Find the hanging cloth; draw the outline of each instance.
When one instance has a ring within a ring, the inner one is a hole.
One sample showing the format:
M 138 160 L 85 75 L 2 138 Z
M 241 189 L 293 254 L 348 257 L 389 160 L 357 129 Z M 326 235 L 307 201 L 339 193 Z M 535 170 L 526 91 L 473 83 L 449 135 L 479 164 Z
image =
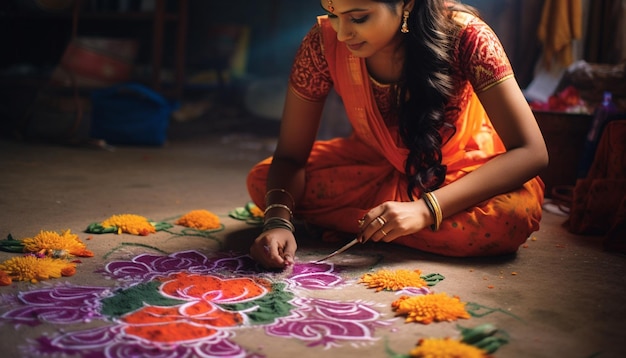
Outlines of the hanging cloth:
M 572 41 L 578 39 L 582 38 L 582 0 L 546 0 L 543 7 L 541 20 L 538 29 L 538 37 L 543 46 L 543 60 L 548 69 L 553 62 L 566 67 L 573 63 L 573 56 Z

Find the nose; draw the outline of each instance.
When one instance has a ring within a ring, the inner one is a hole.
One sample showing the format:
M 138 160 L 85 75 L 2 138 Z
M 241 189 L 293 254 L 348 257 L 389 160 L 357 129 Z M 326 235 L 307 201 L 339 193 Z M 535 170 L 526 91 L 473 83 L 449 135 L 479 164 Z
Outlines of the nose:
M 344 42 L 354 37 L 353 28 L 349 22 L 343 21 L 339 21 L 339 23 L 337 31 L 337 37 L 338 41 L 343 42 Z

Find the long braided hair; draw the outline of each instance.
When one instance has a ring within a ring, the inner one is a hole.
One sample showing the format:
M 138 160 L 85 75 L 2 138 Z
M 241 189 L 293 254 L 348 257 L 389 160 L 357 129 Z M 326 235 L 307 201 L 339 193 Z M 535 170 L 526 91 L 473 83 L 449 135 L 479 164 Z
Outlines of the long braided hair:
M 409 152 L 405 165 L 405 170 L 408 181 L 408 196 L 413 201 L 413 193 L 416 188 L 422 191 L 432 191 L 443 184 L 447 170 L 446 166 L 442 164 L 442 146 L 444 142 L 441 133 L 446 133 L 447 139 L 454 134 L 454 126 L 446 121 L 447 114 L 458 109 L 446 107 L 453 92 L 453 82 L 450 74 L 452 58 L 453 35 L 457 29 L 450 10 L 457 10 L 474 12 L 472 8 L 446 0 L 416 0 L 413 9 L 409 15 L 408 24 L 409 32 L 403 35 L 405 54 L 402 76 L 397 88 L 399 129 L 401 137 Z M 386 3 L 395 10 L 399 2 L 405 3 L 409 0 L 373 0 Z

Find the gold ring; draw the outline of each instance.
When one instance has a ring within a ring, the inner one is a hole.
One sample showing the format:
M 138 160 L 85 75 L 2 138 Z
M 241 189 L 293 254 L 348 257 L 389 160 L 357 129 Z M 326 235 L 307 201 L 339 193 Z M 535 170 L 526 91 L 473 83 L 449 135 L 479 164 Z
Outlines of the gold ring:
M 379 215 L 376 219 L 381 225 L 382 228 L 384 226 L 386 222 L 385 219 L 380 216 Z
M 383 236 L 387 236 L 387 234 L 381 227 L 380 231 L 382 232 Z

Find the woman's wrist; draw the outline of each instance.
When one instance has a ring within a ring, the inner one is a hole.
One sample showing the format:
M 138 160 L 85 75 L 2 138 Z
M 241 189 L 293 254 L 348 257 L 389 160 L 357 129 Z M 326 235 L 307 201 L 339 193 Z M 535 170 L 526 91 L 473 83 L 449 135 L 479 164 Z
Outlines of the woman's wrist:
M 273 203 L 281 203 L 290 207 L 292 211 L 295 207 L 295 201 L 291 193 L 285 189 L 279 188 L 275 188 L 273 189 L 269 189 L 266 193 L 264 200 L 266 205 L 267 206 Z
M 443 219 L 443 214 L 441 208 L 437 199 L 433 192 L 424 192 L 422 197 L 431 215 L 434 223 L 430 226 L 432 231 L 438 231 L 440 227 L 441 223 Z
M 287 205 L 280 203 L 276 203 L 274 204 L 269 204 L 264 211 L 264 216 L 269 216 L 268 214 L 272 212 L 276 212 L 280 210 L 276 210 L 279 209 L 289 214 L 290 221 L 293 217 L 293 213 L 290 207 Z
M 264 232 L 269 230 L 278 228 L 290 230 L 292 233 L 295 232 L 295 227 L 291 221 L 293 217 L 293 210 L 295 207 L 295 202 L 292 195 L 287 190 L 280 188 L 275 188 L 267 191 L 265 198 L 266 207 L 264 211 L 264 221 L 263 230 Z
M 265 218 L 263 226 L 263 232 L 270 230 L 279 228 L 288 230 L 295 234 L 295 227 L 291 221 L 287 219 L 281 217 L 275 216 L 277 217 L 273 217 Z

